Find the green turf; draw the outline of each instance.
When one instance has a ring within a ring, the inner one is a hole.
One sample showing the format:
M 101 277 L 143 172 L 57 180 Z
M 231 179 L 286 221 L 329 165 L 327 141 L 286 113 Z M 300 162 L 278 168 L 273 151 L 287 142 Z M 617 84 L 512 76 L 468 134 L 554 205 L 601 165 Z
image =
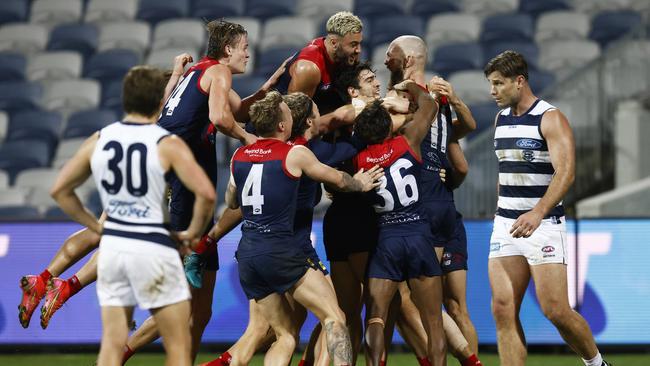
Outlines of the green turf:
M 0 355 L 0 365 L 23 366 L 89 366 L 94 364 L 95 354 L 74 354 L 70 355 L 58 354 L 23 355 L 13 354 L 15 355 Z M 584 364 L 575 356 L 567 355 L 546 355 L 534 354 L 529 356 L 526 366 L 579 366 Z M 616 355 L 607 355 L 607 360 L 618 366 L 650 366 L 650 354 L 632 354 Z M 164 365 L 164 355 L 156 353 L 144 353 L 135 356 L 128 362 L 126 366 Z M 389 365 L 418 365 L 415 359 L 411 354 L 397 353 L 390 356 Z M 498 357 L 493 354 L 482 354 L 481 359 L 485 366 L 498 365 Z M 216 356 L 211 354 L 200 354 L 196 362 L 205 362 Z M 250 365 L 255 366 L 262 365 L 262 356 L 256 356 Z M 448 361 L 448 365 L 459 365 L 451 356 Z M 363 366 L 366 362 L 360 361 L 357 366 Z M 298 360 L 296 356 L 292 365 L 296 365 Z

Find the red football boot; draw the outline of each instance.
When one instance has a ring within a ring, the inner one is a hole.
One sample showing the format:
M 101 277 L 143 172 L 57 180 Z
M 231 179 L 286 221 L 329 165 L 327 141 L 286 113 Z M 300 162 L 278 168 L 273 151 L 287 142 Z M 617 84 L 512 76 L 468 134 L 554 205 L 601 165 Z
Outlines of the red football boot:
M 41 309 L 41 328 L 46 329 L 49 324 L 49 322 L 54 314 L 68 299 L 72 295 L 69 283 L 65 280 L 58 278 L 52 278 L 49 283 L 45 302 Z
M 18 307 L 19 311 L 19 321 L 23 328 L 27 328 L 30 322 L 31 317 L 36 308 L 46 293 L 46 285 L 41 276 L 35 275 L 28 275 L 21 278 L 20 282 L 20 286 L 23 292 L 22 300 Z

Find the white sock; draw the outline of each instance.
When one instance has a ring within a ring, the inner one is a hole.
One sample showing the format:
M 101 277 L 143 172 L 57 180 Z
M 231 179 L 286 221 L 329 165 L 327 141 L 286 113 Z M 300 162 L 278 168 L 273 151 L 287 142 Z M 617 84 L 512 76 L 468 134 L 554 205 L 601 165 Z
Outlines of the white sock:
M 600 353 L 598 352 L 596 356 L 590 360 L 582 359 L 585 365 L 588 366 L 602 366 L 603 360 L 603 359 Z

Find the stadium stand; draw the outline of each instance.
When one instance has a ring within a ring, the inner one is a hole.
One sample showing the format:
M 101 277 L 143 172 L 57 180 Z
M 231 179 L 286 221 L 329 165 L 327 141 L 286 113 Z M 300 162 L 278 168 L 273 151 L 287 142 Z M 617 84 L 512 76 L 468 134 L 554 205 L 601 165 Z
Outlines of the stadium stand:
M 206 32 L 204 24 L 201 20 L 195 19 L 171 19 L 159 22 L 156 26 L 153 36 L 153 42 L 152 49 L 179 48 L 186 46 L 195 49 L 200 49 L 205 46 L 206 38 Z
M 394 39 L 399 36 L 407 34 L 424 37 L 424 22 L 420 17 L 409 15 L 386 15 L 373 18 L 372 23 L 374 32 L 365 37 L 369 40 L 365 42 L 372 48 L 381 44 L 389 43 Z
M 102 82 L 109 80 L 121 80 L 131 67 L 139 64 L 141 59 L 138 54 L 128 49 L 111 49 L 101 52 L 99 52 L 91 56 L 86 63 L 84 71 L 84 77 L 98 80 Z
M 39 24 L 17 23 L 13 23 L 9 24 L 6 24 L 0 27 L 0 51 L 9 51 L 21 53 L 28 55 L 35 53 L 44 49 L 48 39 L 48 31 L 46 26 Z
M 45 167 L 49 164 L 51 155 L 47 143 L 40 140 L 22 140 L 20 141 L 8 141 L 0 146 L 0 170 L 4 170 L 9 174 L 10 180 L 10 184 L 13 184 L 18 173 L 24 170 L 34 168 Z
M 7 0 L 0 2 L 0 25 L 7 23 L 17 22 L 21 22 L 26 20 L 28 15 L 29 2 L 22 0 Z
M 427 24 L 425 40 L 430 51 L 439 45 L 451 43 L 472 42 L 478 41 L 481 27 L 481 22 L 478 16 L 473 14 L 461 13 L 445 13 L 443 14 L 435 15 L 430 18 Z
M 584 13 L 580 13 L 573 11 L 554 11 L 543 14 L 538 18 L 535 39 L 537 43 L 553 40 L 579 40 L 587 38 L 590 28 L 590 19 L 588 15 Z
M 34 0 L 31 7 L 30 22 L 35 23 L 43 24 L 50 26 L 66 23 L 78 22 L 81 18 L 83 5 L 81 0 Z
M 8 128 L 9 122 L 9 117 L 7 113 L 3 111 L 0 111 L 0 144 L 5 140 Z
M 40 83 L 36 82 L 16 81 L 4 82 L 0 83 L 0 110 L 11 112 L 22 109 L 34 109 L 38 108 L 43 94 L 43 89 Z
M 452 13 L 459 12 L 460 8 L 459 1 L 451 0 L 414 0 L 411 6 L 410 11 L 411 14 L 422 17 L 425 20 L 436 14 L 445 13 Z
M 89 0 L 87 6 L 87 8 L 84 19 L 85 23 L 101 24 L 105 23 L 130 21 L 134 19 L 137 11 L 138 0 L 113 0 L 109 1 L 101 0 Z
M 265 20 L 269 18 L 281 16 L 289 16 L 294 15 L 297 3 L 297 0 L 248 0 L 246 3 L 246 8 L 244 14 L 245 16 L 254 17 Z
M 95 25 L 91 24 L 65 24 L 57 27 L 51 32 L 50 38 L 47 47 L 48 50 L 71 50 L 79 52 L 87 57 L 94 53 L 98 45 L 99 31 Z
M 186 17 L 189 13 L 190 0 L 140 0 L 138 10 L 135 18 L 143 20 L 155 25 L 157 23 L 163 20 Z
M 483 65 L 483 51 L 481 47 L 478 43 L 469 42 L 465 43 L 454 43 L 441 46 L 433 50 L 433 57 L 430 61 L 431 69 L 444 77 L 455 71 L 481 69 Z
M 356 0 L 354 6 L 354 13 L 361 17 L 366 17 L 370 18 L 378 16 L 397 15 L 403 15 L 408 14 L 408 3 L 405 1 L 381 0 Z
M 68 139 L 82 137 L 87 137 L 111 123 L 115 122 L 118 118 L 116 114 L 113 110 L 103 109 L 93 109 L 89 110 L 85 110 L 75 113 L 69 117 L 65 130 L 63 132 L 63 138 Z
M 284 16 L 269 19 L 264 24 L 262 33 L 264 36 L 259 45 L 259 50 L 264 51 L 276 47 L 294 47 L 298 49 L 306 44 L 316 37 L 316 23 L 311 19 L 306 17 Z
M 0 64 L 3 66 L 0 69 L 0 82 L 9 81 L 21 81 L 25 79 L 26 69 L 27 65 L 27 61 L 26 57 L 20 54 L 8 52 L 0 52 Z
M 83 58 L 80 53 L 73 51 L 54 51 L 40 53 L 30 57 L 27 69 L 27 79 L 34 81 L 47 81 L 80 78 L 83 64 Z
M 245 6 L 245 1 L 219 0 L 195 0 L 190 12 L 192 17 L 203 19 L 216 19 L 224 17 L 234 17 L 243 15 Z
M 149 23 L 141 21 L 132 21 L 134 22 L 111 23 L 105 24 L 101 26 L 99 38 L 98 51 L 102 51 L 112 49 L 128 49 L 133 51 L 140 55 L 144 55 L 150 45 L 151 33 L 151 28 Z
M 95 108 L 99 105 L 100 97 L 100 84 L 97 80 L 89 79 L 73 79 L 71 80 L 64 80 L 52 82 L 46 90 L 45 96 L 43 99 L 43 108 L 50 110 L 55 110 L 60 112 L 67 116 L 77 111 L 91 108 Z

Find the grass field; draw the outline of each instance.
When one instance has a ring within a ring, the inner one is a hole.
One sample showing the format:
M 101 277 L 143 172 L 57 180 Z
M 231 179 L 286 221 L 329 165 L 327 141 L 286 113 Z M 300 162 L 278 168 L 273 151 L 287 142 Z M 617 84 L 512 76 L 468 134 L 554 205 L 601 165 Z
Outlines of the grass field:
M 52 354 L 24 355 L 14 354 L 12 355 L 0 355 L 0 365 L 5 366 L 89 366 L 94 364 L 96 354 Z M 579 366 L 584 364 L 576 356 L 568 355 L 549 355 L 533 354 L 528 357 L 527 366 Z M 650 354 L 609 354 L 606 359 L 617 366 L 650 366 Z M 160 353 L 144 353 L 135 356 L 128 362 L 126 366 L 151 366 L 164 364 L 164 355 Z M 396 353 L 390 355 L 389 365 L 405 366 L 418 364 L 412 354 Z M 481 359 L 485 366 L 498 366 L 498 357 L 494 354 L 482 354 Z M 197 363 L 209 361 L 217 355 L 203 353 L 197 359 Z M 250 366 L 262 366 L 262 356 L 255 356 Z M 458 365 L 457 361 L 451 357 L 447 360 L 449 365 Z M 296 356 L 292 365 L 297 365 L 298 356 Z M 361 361 L 356 365 L 364 366 L 365 362 Z

